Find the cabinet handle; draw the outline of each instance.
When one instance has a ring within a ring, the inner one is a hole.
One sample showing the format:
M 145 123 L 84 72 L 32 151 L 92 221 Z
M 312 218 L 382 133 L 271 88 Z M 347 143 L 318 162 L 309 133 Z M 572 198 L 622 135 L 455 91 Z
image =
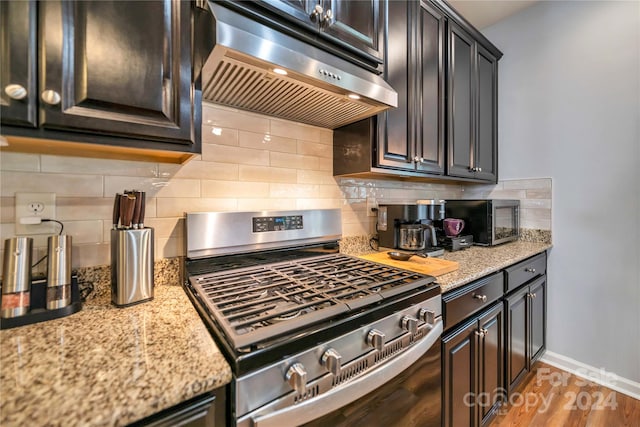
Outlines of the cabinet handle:
M 425 161 L 423 157 L 415 156 L 414 158 L 414 162 L 417 163 L 424 163 Z
M 475 295 L 472 297 L 480 300 L 483 302 L 486 302 L 487 300 L 487 296 L 485 295 Z
M 53 90 L 47 90 L 41 93 L 41 100 L 50 105 L 56 105 L 60 103 L 61 99 L 61 98 L 60 94 Z
M 482 168 L 480 167 L 478 167 L 477 170 L 477 172 L 482 172 Z
M 10 84 L 5 87 L 5 92 L 11 99 L 18 100 L 24 99 L 27 95 L 27 91 L 22 85 L 16 84 Z
M 483 332 L 483 337 L 488 335 L 489 331 L 487 329 L 483 328 L 481 328 L 482 334 Z
M 534 300 L 536 297 L 536 293 L 532 293 L 531 296 Z
M 331 9 L 328 9 L 325 13 L 323 17 L 322 16 L 322 21 L 325 25 L 329 24 L 333 16 Z
M 485 332 L 484 332 L 485 330 L 484 329 L 480 329 L 480 330 L 475 331 L 475 334 L 480 337 L 481 337 L 481 338 L 485 336 Z
M 323 9 L 321 5 L 317 4 L 316 4 L 313 10 L 309 16 L 311 20 L 315 22 L 318 19 L 322 20 Z
M 537 271 L 533 268 L 525 268 L 526 273 L 527 272 L 534 273 Z

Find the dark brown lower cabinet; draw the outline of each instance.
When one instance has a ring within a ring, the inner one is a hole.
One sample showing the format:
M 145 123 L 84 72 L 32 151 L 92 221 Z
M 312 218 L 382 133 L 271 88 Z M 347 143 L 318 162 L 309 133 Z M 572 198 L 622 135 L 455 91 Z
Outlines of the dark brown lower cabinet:
M 502 302 L 498 302 L 491 307 L 474 316 L 457 328 L 446 334 L 443 339 L 444 412 L 443 416 L 444 426 L 481 426 L 489 422 L 503 401 L 504 331 L 503 306 Z
M 505 299 L 507 348 L 506 361 L 507 389 L 510 394 L 531 369 L 532 364 L 541 356 L 546 347 L 546 274 L 517 289 Z

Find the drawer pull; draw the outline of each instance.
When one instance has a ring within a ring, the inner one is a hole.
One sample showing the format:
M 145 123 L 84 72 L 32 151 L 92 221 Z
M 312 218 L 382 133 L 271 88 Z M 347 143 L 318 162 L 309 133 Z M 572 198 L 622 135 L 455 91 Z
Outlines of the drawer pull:
M 535 268 L 525 268 L 526 273 L 527 272 L 534 273 L 536 272 Z
M 536 293 L 529 293 L 529 297 L 531 297 L 533 299 L 537 298 L 536 297 Z
M 482 302 L 486 302 L 487 300 L 487 296 L 485 295 L 481 295 L 477 294 L 479 295 L 474 295 L 473 298 L 481 300 Z

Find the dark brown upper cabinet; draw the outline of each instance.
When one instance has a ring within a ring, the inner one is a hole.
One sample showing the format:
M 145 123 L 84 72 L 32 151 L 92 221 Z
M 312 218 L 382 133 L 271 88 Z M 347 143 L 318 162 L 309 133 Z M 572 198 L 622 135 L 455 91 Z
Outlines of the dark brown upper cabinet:
M 372 68 L 376 68 L 384 62 L 383 46 L 387 0 L 362 0 L 356 1 L 334 0 L 265 0 L 257 2 L 241 2 L 234 5 L 253 14 L 261 14 L 255 8 L 262 8 L 274 14 L 273 20 L 277 21 L 283 19 L 304 30 L 311 32 L 314 36 L 308 41 L 322 46 L 335 53 L 342 53 L 330 47 L 335 46 L 356 56 Z M 304 37 L 300 32 L 292 31 L 296 37 Z
M 386 80 L 398 93 L 399 104 L 397 108 L 389 110 L 374 117 L 334 131 L 334 175 L 379 173 L 418 176 L 444 174 L 444 60 L 442 46 L 444 39 L 445 19 L 443 14 L 424 2 L 391 1 L 388 9 L 387 60 L 384 65 L 384 75 Z
M 398 94 L 399 106 L 375 117 L 334 130 L 334 175 L 369 177 L 384 175 L 420 180 L 449 180 L 473 182 L 497 182 L 497 63 L 502 53 L 443 1 L 415 1 L 393 1 L 388 4 L 388 30 L 386 39 L 384 73 L 385 78 Z
M 2 121 L 4 134 L 24 137 L 105 144 L 123 147 L 196 153 L 200 151 L 201 97 L 193 66 L 194 51 L 193 47 L 192 24 L 196 7 L 192 2 L 176 0 L 159 1 L 47 1 L 35 3 L 2 2 L 3 19 L 11 19 L 11 26 L 3 25 L 2 36 L 10 41 L 8 50 L 2 52 L 3 64 L 8 60 L 9 66 L 3 66 L 3 84 Z M 6 86 L 13 78 L 28 89 L 27 98 L 5 104 Z M 5 9 L 21 16 L 7 18 Z M 19 128 L 13 125 L 38 127 L 34 129 Z
M 0 46 L 2 46 L 2 60 L 0 64 L 0 112 L 2 124 L 32 127 L 37 127 L 37 7 L 35 1 L 1 1 L 0 6 Z
M 448 28 L 448 79 L 447 83 L 448 95 L 448 127 L 447 149 L 448 153 L 447 174 L 451 176 L 497 182 L 497 58 L 481 45 L 466 31 L 454 22 L 450 22 Z

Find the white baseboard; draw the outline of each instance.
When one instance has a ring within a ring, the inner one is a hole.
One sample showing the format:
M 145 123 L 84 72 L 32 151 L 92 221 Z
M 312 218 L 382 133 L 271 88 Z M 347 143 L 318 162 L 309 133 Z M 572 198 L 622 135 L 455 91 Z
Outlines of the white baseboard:
M 565 356 L 550 351 L 546 351 L 540 360 L 543 362 L 573 374 L 604 386 L 618 392 L 622 393 L 635 399 L 640 400 L 640 383 L 621 377 L 611 372 L 606 372 L 605 370 L 596 368 Z

